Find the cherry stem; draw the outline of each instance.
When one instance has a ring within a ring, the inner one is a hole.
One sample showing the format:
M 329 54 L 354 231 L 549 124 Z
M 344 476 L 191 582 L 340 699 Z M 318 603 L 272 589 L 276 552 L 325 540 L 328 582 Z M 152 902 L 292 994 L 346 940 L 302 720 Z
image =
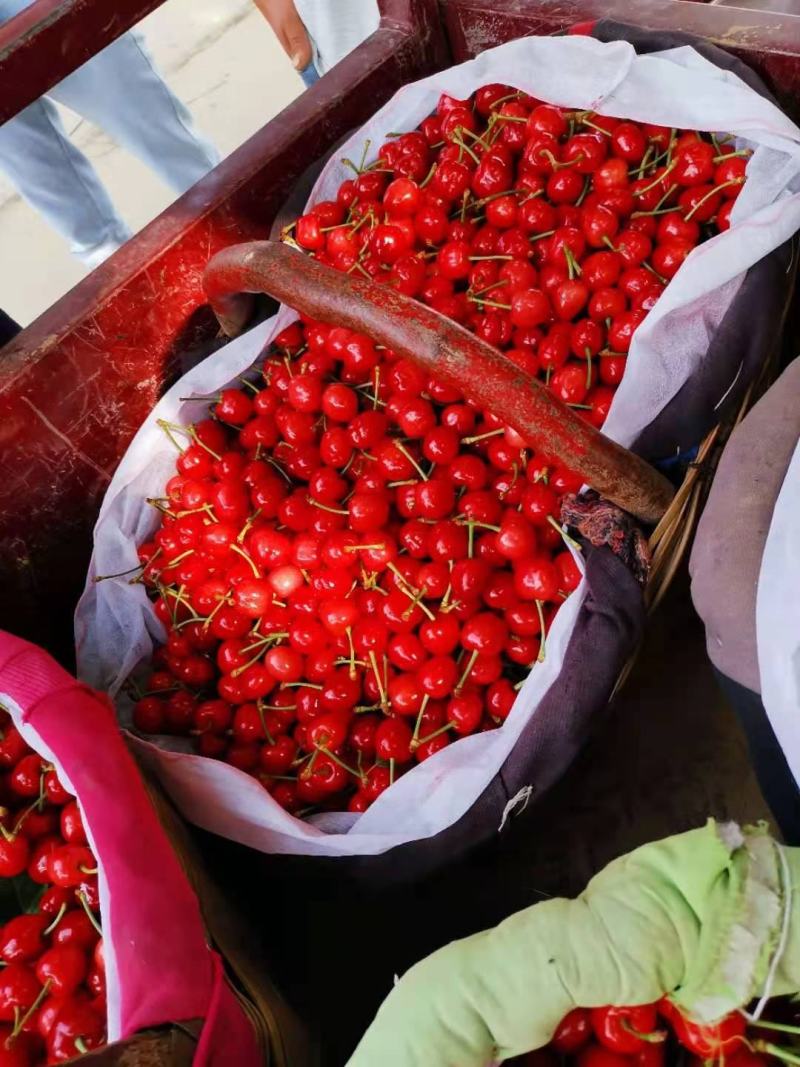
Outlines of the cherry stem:
M 320 745 L 317 750 L 328 756 L 331 760 L 348 773 L 358 779 L 360 778 L 358 771 L 350 766 L 344 761 L 330 750 L 326 745 Z
M 175 427 L 163 420 L 157 420 L 157 424 L 162 430 L 168 439 L 179 452 L 183 453 L 184 449 L 177 441 L 172 434 L 172 429 L 177 429 L 183 431 L 183 427 Z
M 567 162 L 558 161 L 549 149 L 543 149 L 541 153 L 548 161 L 554 171 L 567 168 L 574 166 L 583 160 L 585 156 L 583 152 L 578 153 L 573 159 Z
M 503 190 L 477 200 L 473 204 L 473 208 L 481 208 L 486 204 L 506 196 L 521 195 L 530 191 L 522 187 L 518 187 L 507 190 Z M 544 190 L 538 190 L 533 196 L 543 195 Z
M 495 254 L 495 255 L 475 255 L 468 257 L 470 261 L 474 262 L 481 261 L 509 261 L 514 258 L 510 255 Z
M 128 575 L 144 569 L 146 565 L 145 563 L 141 563 L 136 566 L 125 571 L 107 575 L 97 576 L 92 580 L 95 583 L 126 576 Z M 159 548 L 147 562 L 151 562 L 154 557 L 163 550 Z
M 800 1056 L 780 1046 L 777 1046 L 770 1042 L 758 1040 L 753 1042 L 753 1048 L 758 1052 L 763 1052 L 787 1063 L 800 1065 Z
M 257 509 L 246 521 L 236 539 L 237 543 L 241 545 L 244 541 L 249 531 L 255 523 L 261 513 L 261 509 Z
M 11 1033 L 9 1040 L 14 1040 L 20 1033 L 26 1024 L 34 1015 L 47 995 L 51 984 L 51 978 L 47 978 L 42 988 L 33 1003 L 22 1016 L 17 1018 Z
M 435 161 L 431 166 L 426 176 L 419 184 L 419 188 L 424 188 L 428 185 L 437 169 L 437 164 Z
M 41 810 L 43 798 L 41 792 L 42 783 L 40 779 L 40 796 L 27 808 L 22 812 L 14 825 L 13 833 L 15 837 L 21 829 L 25 821 L 32 812 L 37 809 Z M 5 809 L 1 814 L 6 814 Z
M 587 366 L 585 385 L 588 392 L 591 386 L 593 365 L 592 362 L 592 353 L 589 346 L 584 346 L 584 350 Z
M 489 300 L 479 298 L 475 296 L 468 296 L 467 299 L 472 302 L 506 311 L 511 311 L 511 305 Z
M 274 745 L 275 741 L 267 727 L 264 712 L 264 708 L 260 699 L 256 701 L 256 708 L 259 718 L 261 726 L 268 744 Z
M 482 145 L 485 150 L 489 150 L 492 146 L 484 140 L 482 136 L 478 134 L 474 131 L 470 130 L 465 127 L 460 127 L 461 131 L 469 135 L 473 140 Z M 522 119 L 518 120 L 527 122 L 527 119 Z M 498 119 L 504 117 L 498 115 Z
M 380 707 L 384 709 L 388 707 L 388 703 L 385 690 L 383 686 L 381 677 L 378 666 L 376 654 L 374 650 L 370 650 L 369 654 L 369 658 L 376 680 L 376 684 L 380 698 Z
M 425 711 L 430 698 L 428 694 L 425 694 L 422 701 L 416 720 L 411 744 L 413 752 L 419 744 L 419 732 L 424 714 Z
M 79 1035 L 74 1038 L 74 1045 L 77 1050 L 81 1055 L 85 1055 L 89 1050 L 82 1037 Z
M 653 153 L 653 145 L 649 144 L 646 149 L 638 169 L 638 178 L 642 177 Z
M 349 656 L 348 660 L 349 666 L 349 678 L 354 681 L 357 675 L 356 670 L 356 663 L 355 650 L 352 635 L 352 629 L 349 625 L 345 630 L 348 641 L 349 649 Z
M 548 523 L 557 531 L 566 544 L 570 545 L 578 551 L 582 553 L 582 547 L 579 542 L 569 535 L 552 515 L 548 515 L 547 518 Z
M 515 100 L 520 98 L 521 92 L 519 90 L 500 97 L 493 101 L 490 109 L 492 113 L 491 119 L 497 119 L 498 113 L 494 111 L 498 106 L 510 100 Z
M 476 648 L 471 651 L 467 665 L 460 678 L 454 690 L 455 695 L 458 695 L 463 687 L 480 653 Z
M 494 289 L 497 289 L 509 284 L 508 279 L 501 279 L 476 291 L 468 292 L 468 298 L 475 298 L 479 297 L 483 294 L 489 292 Z
M 418 747 L 429 742 L 438 736 L 450 730 L 455 729 L 456 724 L 452 722 L 447 723 L 423 738 L 419 739 L 417 747 Z
M 586 118 L 579 118 L 578 120 L 579 124 L 587 126 L 606 136 L 610 137 L 612 136 L 611 132 L 603 128 L 602 127 Z M 590 112 L 586 114 L 592 114 Z
M 54 920 L 43 932 L 44 936 L 49 936 L 55 929 L 61 920 L 67 909 L 67 903 L 62 903 Z
M 248 553 L 234 542 L 231 542 L 229 546 L 231 551 L 233 551 L 247 561 L 255 577 L 260 579 L 262 576 L 260 570 Z
M 426 590 L 416 590 L 408 584 L 398 586 L 401 592 L 411 600 L 411 604 L 402 617 L 407 620 L 414 608 L 418 607 L 431 621 L 435 621 L 435 616 L 431 610 L 421 601 L 421 597 Z
M 567 263 L 568 273 L 569 280 L 573 280 L 576 275 L 579 276 L 582 274 L 582 270 L 573 253 L 569 246 L 565 244 L 561 247 Z
M 537 662 L 544 662 L 546 655 L 546 643 L 545 622 L 543 610 L 541 601 L 537 599 L 533 602 L 535 603 L 540 624 L 540 645 L 537 657 Z
M 416 470 L 420 476 L 425 482 L 429 479 L 423 469 L 410 452 L 401 441 L 395 439 L 394 443 L 396 448 L 400 451 Z
M 277 461 L 271 456 L 264 457 L 268 463 L 286 480 L 289 485 L 292 485 L 292 479 Z
M 793 1026 L 788 1024 L 783 1024 L 759 1019 L 757 1023 L 755 1024 L 758 1028 L 793 1034 L 800 1034 L 800 1027 Z
M 741 186 L 744 182 L 744 177 L 735 178 L 714 187 L 705 194 L 692 208 L 684 218 L 687 223 L 702 205 L 726 188 L 734 186 Z
M 642 266 L 657 278 L 662 284 L 667 285 L 667 279 L 659 273 L 648 263 L 643 261 Z
M 716 164 L 720 163 L 729 159 L 740 157 L 749 157 L 752 155 L 752 151 L 748 149 L 741 149 L 736 151 L 728 153 L 721 153 L 713 158 L 712 162 Z
M 667 1036 L 666 1031 L 658 1030 L 647 1032 L 642 1032 L 636 1029 L 624 1017 L 621 1021 L 621 1028 L 628 1033 L 644 1042 L 653 1043 L 661 1043 L 665 1041 Z
M 475 153 L 463 140 L 460 135 L 464 130 L 463 126 L 458 126 L 453 132 L 451 136 L 451 141 L 470 156 L 473 161 L 477 164 L 480 164 L 480 159 Z
M 499 427 L 481 434 L 480 434 L 462 438 L 462 444 L 473 444 L 505 433 L 505 427 Z
M 307 496 L 307 502 L 313 506 L 331 513 L 343 515 L 348 515 L 349 513 L 347 509 L 337 509 L 324 504 L 316 500 L 310 496 Z
M 641 197 L 662 182 L 677 164 L 677 161 L 672 161 L 664 170 L 662 174 L 658 175 L 655 179 L 642 189 L 636 191 L 634 195 L 637 197 Z

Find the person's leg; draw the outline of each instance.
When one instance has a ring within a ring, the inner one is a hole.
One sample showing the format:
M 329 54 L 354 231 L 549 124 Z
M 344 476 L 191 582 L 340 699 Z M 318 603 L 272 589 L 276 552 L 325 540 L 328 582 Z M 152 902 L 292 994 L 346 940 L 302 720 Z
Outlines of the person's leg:
M 176 192 L 181 193 L 193 185 L 219 162 L 220 156 L 216 149 L 198 134 L 188 111 L 172 92 L 156 70 L 139 34 L 129 31 L 69 76 L 50 92 L 54 98 L 102 128 L 118 142 L 148 165 Z
M 43 97 L 0 127 L 0 168 L 25 200 L 41 214 L 51 226 L 69 242 L 71 252 L 93 268 L 129 238 L 130 232 L 116 213 L 112 203 L 90 163 L 68 140 L 55 107 Z

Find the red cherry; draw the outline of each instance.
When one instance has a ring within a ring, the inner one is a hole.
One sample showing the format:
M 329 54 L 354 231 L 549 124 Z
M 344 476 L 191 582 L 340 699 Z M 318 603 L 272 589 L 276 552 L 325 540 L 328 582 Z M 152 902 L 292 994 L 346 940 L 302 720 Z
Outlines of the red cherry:
M 29 840 L 24 834 L 18 833 L 17 835 L 8 837 L 4 835 L 0 840 L 0 876 L 11 878 L 15 877 L 25 871 L 28 866 L 31 853 L 31 848 Z M 52 837 L 46 840 L 54 840 Z
M 483 713 L 483 701 L 476 691 L 466 689 L 447 703 L 446 715 L 448 722 L 452 723 L 456 733 L 462 736 L 474 733 L 480 724 Z
M 505 622 L 498 616 L 491 612 L 480 612 L 472 617 L 463 627 L 461 635 L 461 643 L 464 648 L 471 651 L 477 651 L 490 655 L 498 655 L 502 650 L 506 640 L 508 631 Z
M 546 295 L 538 289 L 524 289 L 513 293 L 511 297 L 511 320 L 514 325 L 520 327 L 527 327 L 536 326 L 549 320 L 551 313 L 550 303 Z
M 630 163 L 640 163 L 645 153 L 647 146 L 646 137 L 639 125 L 633 122 L 621 122 L 615 129 L 611 137 L 612 150 L 617 157 Z
M 54 930 L 52 936 L 53 943 L 60 945 L 72 944 L 86 952 L 94 948 L 98 941 L 99 935 L 87 913 L 83 908 L 74 908 L 65 913 Z
M 40 984 L 35 975 L 26 965 L 20 962 L 13 962 L 0 970 L 0 1020 L 7 1022 L 15 1022 L 17 1016 L 25 1013 L 35 1002 L 40 992 Z
M 447 655 L 431 657 L 420 669 L 418 673 L 419 681 L 423 691 L 426 695 L 435 699 L 441 699 L 450 695 L 453 690 L 458 679 L 458 669 L 454 660 Z
M 411 758 L 412 730 L 404 720 L 396 719 L 385 719 L 377 728 L 375 734 L 375 751 L 378 758 L 385 760 L 393 760 L 397 763 L 402 764 L 408 762 Z
M 76 944 L 57 944 L 42 954 L 36 966 L 36 976 L 43 985 L 49 982 L 49 988 L 55 996 L 68 996 L 75 992 L 86 976 L 88 969 L 88 962 L 85 954 Z
M 48 1062 L 63 1062 L 81 1054 L 83 1050 L 98 1048 L 105 1040 L 105 1022 L 87 1005 L 79 1001 L 69 1000 L 60 1010 L 54 1020 L 47 1036 Z
M 63 887 L 70 887 L 79 885 L 88 873 L 94 873 L 95 863 L 94 858 L 88 847 L 80 845 L 64 845 L 54 849 L 49 855 L 47 861 L 47 871 L 50 881 L 55 885 Z
M 14 917 L 3 926 L 0 936 L 0 955 L 8 963 L 29 961 L 38 957 L 46 947 L 44 932 L 50 921 L 48 915 L 34 914 L 27 914 Z
M 532 559 L 519 562 L 515 567 L 514 575 L 517 594 L 524 600 L 554 601 L 558 600 L 559 577 L 558 572 L 553 564 L 544 557 L 537 557 Z

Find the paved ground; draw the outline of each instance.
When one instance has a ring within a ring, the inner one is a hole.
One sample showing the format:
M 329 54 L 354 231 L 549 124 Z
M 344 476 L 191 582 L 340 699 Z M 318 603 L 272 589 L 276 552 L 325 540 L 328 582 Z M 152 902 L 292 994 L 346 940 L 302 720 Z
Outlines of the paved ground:
M 250 0 L 170 0 L 141 23 L 150 49 L 173 89 L 191 109 L 200 128 L 214 140 L 224 155 L 230 153 L 296 96 L 303 86 L 267 25 Z M 0 306 L 25 326 L 81 279 L 85 269 L 69 255 L 64 242 L 0 179 Z M 69 111 L 63 114 L 74 141 L 92 160 L 119 209 L 134 230 L 139 229 L 169 205 L 173 195 L 144 166 L 116 146 L 105 134 Z

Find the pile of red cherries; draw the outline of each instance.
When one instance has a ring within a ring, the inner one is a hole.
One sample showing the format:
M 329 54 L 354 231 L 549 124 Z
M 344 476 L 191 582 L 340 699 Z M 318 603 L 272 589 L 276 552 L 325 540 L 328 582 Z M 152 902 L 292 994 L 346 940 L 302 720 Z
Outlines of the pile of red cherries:
M 136 702 L 133 722 L 139 732 L 192 737 L 195 749 L 257 777 L 281 807 L 299 816 L 329 810 L 364 811 L 401 775 L 462 737 L 502 725 L 530 668 L 546 656 L 546 634 L 560 605 L 581 580 L 574 546 L 559 525 L 560 499 L 580 488 L 580 479 L 530 446 L 489 411 L 362 334 L 302 318 L 276 336 L 257 374 L 211 399 L 210 416 L 187 427 L 163 425 L 179 452 L 176 472 L 157 501 L 161 527 L 139 550 L 140 574 L 167 634 Z M 415 297 L 482 336 L 599 427 L 624 370 L 632 335 L 694 244 L 727 224 L 731 205 L 744 180 L 745 156 L 705 136 L 558 109 L 505 86 L 489 85 L 464 102 L 445 96 L 419 130 L 392 138 L 340 188 L 335 201 L 320 202 L 286 231 L 285 239 L 341 271 L 357 271 Z
M 576 1008 L 562 1020 L 548 1046 L 508 1062 L 509 1067 L 559 1067 L 566 1063 L 578 1067 L 663 1067 L 667 1064 L 685 1064 L 689 1067 L 718 1064 L 728 1067 L 765 1067 L 769 1064 L 792 1063 L 797 1057 L 796 1044 L 800 1030 L 797 1025 L 796 1010 L 786 998 L 777 998 L 769 1003 L 765 1017 L 751 1025 L 742 1013 L 734 1011 L 712 1024 L 701 1024 L 684 1015 L 670 999 L 665 997 L 656 1003 L 627 1007 Z
M 4 710 L 0 712 L 0 877 L 13 880 L 31 902 L 29 910 L 6 921 L 0 932 L 0 1067 L 33 1067 L 65 1061 L 105 1044 L 106 1022 L 105 979 L 96 862 L 88 843 L 77 801 L 62 787 L 54 768 L 27 745 Z

